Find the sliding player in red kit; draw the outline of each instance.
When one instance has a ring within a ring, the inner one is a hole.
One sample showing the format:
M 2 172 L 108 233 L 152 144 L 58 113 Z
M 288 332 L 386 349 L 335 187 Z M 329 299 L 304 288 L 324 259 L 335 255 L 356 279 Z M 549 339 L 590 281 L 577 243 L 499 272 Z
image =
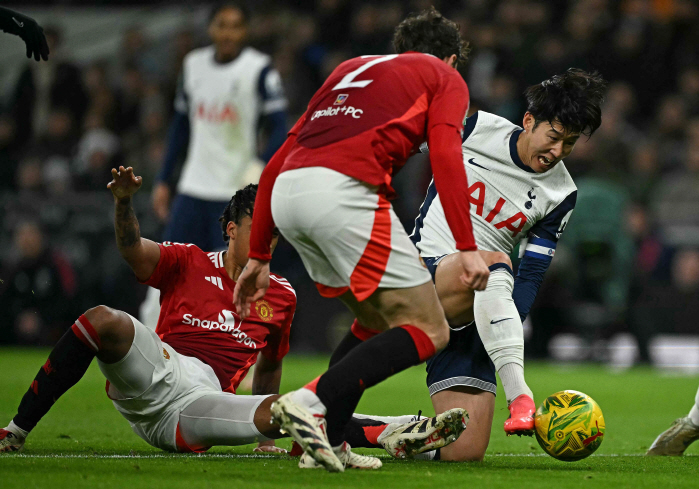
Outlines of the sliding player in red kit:
M 338 66 L 312 98 L 307 110 L 262 174 L 251 234 L 249 260 L 235 288 L 234 301 L 242 318 L 250 314 L 250 304 L 263 297 L 269 285 L 270 246 L 275 225 L 297 250 L 322 296 L 340 298 L 355 314 L 359 323 L 383 324 L 383 332 L 356 347 L 318 379 L 274 402 L 272 419 L 295 438 L 305 451 L 331 472 L 344 470 L 335 453 L 344 441 L 343 431 L 364 390 L 396 373 L 426 360 L 447 344 L 450 332 L 429 274 L 388 201 L 394 194 L 390 180 L 424 141 L 428 141 L 436 187 L 449 190 L 444 208 L 463 266 L 462 280 L 477 290 L 485 288 L 489 271 L 475 248 L 467 200 L 459 197 L 466 194 L 467 180 L 461 157 L 461 133 L 469 102 L 467 86 L 455 68 L 458 61 L 464 61 L 468 50 L 455 25 L 432 8 L 399 24 L 393 42 L 398 55 L 357 57 Z M 443 426 L 430 432 L 431 439 L 446 440 L 454 426 Z

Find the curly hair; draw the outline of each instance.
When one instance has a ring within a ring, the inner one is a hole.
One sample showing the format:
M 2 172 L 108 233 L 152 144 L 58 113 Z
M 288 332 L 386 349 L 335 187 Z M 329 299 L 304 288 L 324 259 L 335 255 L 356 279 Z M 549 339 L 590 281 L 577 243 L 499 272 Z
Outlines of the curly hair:
M 245 187 L 237 191 L 226 206 L 219 220 L 223 234 L 223 238 L 224 242 L 229 242 L 229 237 L 226 231 L 228 222 L 233 221 L 236 225 L 240 224 L 240 220 L 246 216 L 252 218 L 254 208 L 254 204 L 258 188 L 258 184 L 250 184 Z
M 524 92 L 527 102 L 527 111 L 533 115 L 537 125 L 543 121 L 553 122 L 558 121 L 567 131 L 580 133 L 589 137 L 601 126 L 601 108 L 607 83 L 598 72 L 588 72 L 575 68 L 569 68 L 566 72 L 529 87 Z
M 394 32 L 393 45 L 397 53 L 412 51 L 431 54 L 441 59 L 457 55 L 457 65 L 461 65 L 466 62 L 470 51 L 469 43 L 461 38 L 459 25 L 445 18 L 434 7 L 430 8 L 419 13 L 410 15 L 398 25 Z

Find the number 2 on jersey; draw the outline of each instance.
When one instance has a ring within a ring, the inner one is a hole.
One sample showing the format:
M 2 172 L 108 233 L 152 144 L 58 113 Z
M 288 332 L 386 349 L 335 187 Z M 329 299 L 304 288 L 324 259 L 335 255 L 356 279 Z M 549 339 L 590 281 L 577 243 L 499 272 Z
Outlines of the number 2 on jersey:
M 374 80 L 366 80 L 354 81 L 355 77 L 356 77 L 373 66 L 379 63 L 391 60 L 397 57 L 399 55 L 395 55 L 379 56 L 363 65 L 357 69 L 347 74 L 343 78 L 332 90 L 337 90 L 349 88 L 363 88 L 370 84 Z

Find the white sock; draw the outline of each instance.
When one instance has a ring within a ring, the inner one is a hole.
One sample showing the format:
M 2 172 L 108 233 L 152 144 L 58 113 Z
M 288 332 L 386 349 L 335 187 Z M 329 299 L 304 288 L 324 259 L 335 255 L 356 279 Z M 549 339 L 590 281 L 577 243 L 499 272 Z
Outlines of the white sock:
M 505 365 L 498 371 L 503 387 L 508 405 L 518 397 L 523 394 L 530 396 L 533 400 L 533 394 L 532 392 L 526 383 L 524 376 L 524 371 L 522 366 L 516 363 L 510 363 Z
M 413 457 L 416 460 L 432 460 L 435 458 L 437 451 L 435 450 L 432 450 L 418 454 Z
M 291 398 L 297 403 L 303 406 L 313 414 L 317 414 L 323 416 L 325 416 L 327 409 L 315 393 L 310 390 L 305 388 L 301 388 L 291 393 Z
M 17 426 L 14 422 L 15 421 L 10 421 L 9 425 L 4 429 L 11 432 L 15 435 L 21 438 L 25 438 L 28 436 L 29 432 L 26 431 Z
M 367 415 L 354 413 L 352 416 L 361 419 L 367 419 L 384 423 L 389 424 L 395 423 L 398 424 L 402 424 L 409 423 L 416 420 L 416 415 L 390 416 L 383 416 Z M 424 420 L 424 417 L 420 418 Z
M 519 314 L 512 298 L 514 279 L 509 270 L 504 268 L 497 268 L 491 272 L 486 289 L 482 291 L 476 291 L 474 301 L 474 315 L 479 335 L 484 346 L 499 373 L 506 395 L 508 403 L 522 393 L 532 394 L 524 381 L 523 366 L 523 352 L 524 348 L 523 329 Z
M 691 409 L 688 416 L 690 420 L 695 426 L 699 427 L 699 389 L 695 398 L 695 404 Z

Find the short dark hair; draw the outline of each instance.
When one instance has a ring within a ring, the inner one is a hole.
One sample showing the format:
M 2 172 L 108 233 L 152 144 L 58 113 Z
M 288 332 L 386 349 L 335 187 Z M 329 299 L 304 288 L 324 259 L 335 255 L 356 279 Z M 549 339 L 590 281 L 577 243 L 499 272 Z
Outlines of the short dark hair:
M 242 14 L 246 25 L 249 21 L 250 13 L 249 9 L 244 1 L 240 0 L 230 0 L 228 1 L 222 1 L 215 4 L 212 7 L 209 14 L 209 24 L 211 23 L 219 12 L 227 8 L 238 9 Z
M 258 188 L 258 184 L 250 184 L 245 187 L 237 191 L 226 206 L 219 220 L 223 234 L 223 240 L 228 243 L 229 237 L 226 230 L 229 221 L 233 221 L 236 225 L 240 224 L 241 219 L 246 216 L 252 218 L 253 214 L 255 200 Z
M 441 59 L 456 55 L 458 65 L 466 62 L 469 51 L 469 43 L 461 38 L 459 25 L 445 18 L 434 7 L 430 8 L 416 14 L 411 14 L 397 26 L 394 32 L 393 43 L 396 52 L 400 54 L 408 51 L 412 51 L 431 54 Z
M 589 137 L 601 126 L 601 108 L 607 83 L 598 72 L 586 72 L 580 69 L 569 68 L 566 72 L 529 87 L 524 91 L 527 101 L 527 111 L 533 115 L 537 125 L 545 120 L 551 123 L 558 121 L 567 131 L 580 133 Z

